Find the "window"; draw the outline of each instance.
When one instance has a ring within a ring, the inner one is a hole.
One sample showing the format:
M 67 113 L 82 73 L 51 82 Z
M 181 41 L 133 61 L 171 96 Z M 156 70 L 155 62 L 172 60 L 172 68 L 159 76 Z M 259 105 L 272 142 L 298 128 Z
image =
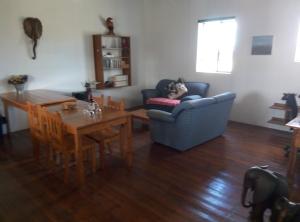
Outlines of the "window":
M 295 58 L 295 62 L 300 62 L 300 25 L 299 25 L 297 42 L 296 51 Z
M 233 65 L 233 53 L 235 44 L 236 36 L 237 24 L 235 18 L 231 17 L 232 18 L 226 18 L 210 20 L 203 20 L 198 22 L 198 32 L 196 72 L 219 73 L 231 73 Z

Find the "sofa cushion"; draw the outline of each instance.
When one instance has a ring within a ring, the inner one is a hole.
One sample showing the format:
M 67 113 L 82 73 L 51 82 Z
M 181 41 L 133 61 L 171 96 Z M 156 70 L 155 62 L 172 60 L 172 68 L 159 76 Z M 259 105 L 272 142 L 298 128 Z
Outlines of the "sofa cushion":
M 206 97 L 207 95 L 208 90 L 209 86 L 209 84 L 208 83 L 200 82 L 185 82 L 185 84 L 188 90 L 188 95 L 200 95 L 202 97 Z
M 176 106 L 172 112 L 172 116 L 174 116 L 174 117 L 180 114 L 182 111 L 195 108 L 204 107 L 208 105 L 216 103 L 216 99 L 212 98 L 201 98 L 203 99 L 190 100 L 183 102 L 180 105 Z
M 157 98 L 151 98 L 147 100 L 147 104 L 153 104 L 158 105 L 171 106 L 173 107 L 178 105 L 179 103 L 180 105 L 180 100 L 171 99 L 159 97 Z
M 156 87 L 156 91 L 157 89 L 160 93 L 162 98 L 163 97 L 168 98 L 169 91 L 168 89 L 168 85 L 175 80 L 164 79 L 162 80 L 160 80 L 157 85 Z
M 169 93 L 168 96 L 169 99 L 176 99 L 180 98 L 188 92 L 188 90 L 185 85 L 184 83 L 176 83 L 175 86 L 175 90 Z
M 146 110 L 154 109 L 157 110 L 165 111 L 171 113 L 172 113 L 173 109 L 177 106 L 173 107 L 175 106 L 168 106 L 153 104 L 145 104 L 144 106 Z
M 182 102 L 190 100 L 201 99 L 202 97 L 198 95 L 189 95 L 191 96 L 186 96 L 181 99 L 181 103 Z

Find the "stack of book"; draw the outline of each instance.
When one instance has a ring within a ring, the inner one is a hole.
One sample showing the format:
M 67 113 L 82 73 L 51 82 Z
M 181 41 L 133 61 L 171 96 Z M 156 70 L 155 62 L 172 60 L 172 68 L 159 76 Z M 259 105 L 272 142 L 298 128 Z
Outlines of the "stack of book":
M 116 75 L 111 77 L 110 76 L 110 81 L 113 82 L 113 86 L 115 87 L 128 86 L 128 76 L 126 75 Z

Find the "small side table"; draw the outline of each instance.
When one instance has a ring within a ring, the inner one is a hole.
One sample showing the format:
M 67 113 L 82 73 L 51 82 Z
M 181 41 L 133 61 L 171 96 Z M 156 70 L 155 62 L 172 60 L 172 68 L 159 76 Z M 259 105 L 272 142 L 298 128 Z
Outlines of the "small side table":
M 137 109 L 139 110 L 135 110 L 130 112 L 132 116 L 133 119 L 137 119 L 141 121 L 146 124 L 150 123 L 149 122 L 149 117 L 147 115 L 147 110 L 145 109 Z
M 148 126 L 149 122 L 149 117 L 147 115 L 147 110 L 145 109 L 138 109 L 130 112 L 132 116 L 132 121 L 137 120 L 141 121 L 143 125 L 144 126 Z M 133 127 L 133 122 L 132 125 Z

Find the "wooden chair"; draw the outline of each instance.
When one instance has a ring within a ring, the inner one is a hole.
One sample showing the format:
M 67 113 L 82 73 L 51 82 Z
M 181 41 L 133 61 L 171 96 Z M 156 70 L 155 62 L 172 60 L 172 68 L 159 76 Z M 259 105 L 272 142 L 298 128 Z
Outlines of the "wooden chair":
M 46 120 L 44 116 L 40 112 L 42 108 L 41 106 L 32 104 L 31 103 L 27 103 L 28 115 L 30 131 L 33 147 L 34 156 L 36 160 L 39 160 L 40 156 L 40 146 L 44 144 L 47 148 L 47 157 L 49 160 L 49 154 L 48 139 L 48 135 L 44 124 Z
M 104 101 L 105 103 L 104 99 L 104 95 L 99 95 L 101 96 L 93 96 L 93 98 L 98 105 L 102 108 L 104 105 Z
M 112 152 L 110 147 L 112 142 L 117 141 L 119 141 L 120 145 L 120 149 L 122 148 L 121 144 L 120 131 L 119 129 L 116 129 L 112 127 L 108 127 L 108 128 L 102 130 L 88 135 L 89 138 L 93 139 L 97 143 L 99 147 L 100 159 L 100 166 L 103 170 L 104 166 L 104 155 L 106 146 L 111 154 Z M 124 100 L 116 101 L 112 100 L 111 96 L 108 96 L 107 101 L 106 108 L 108 108 L 114 110 L 123 111 L 125 108 Z M 104 101 L 103 97 L 103 95 L 101 99 L 102 103 Z M 94 97 L 95 101 L 97 101 L 96 99 L 98 98 Z M 121 150 L 122 155 L 123 155 L 123 151 Z
M 105 143 L 106 144 L 111 154 L 110 143 L 111 143 L 115 141 L 119 141 L 120 143 L 120 150 L 122 146 L 121 145 L 120 134 L 119 130 L 112 127 L 109 128 L 104 131 Z M 114 101 L 111 96 L 108 96 L 107 101 L 107 107 L 113 110 L 124 111 L 125 109 L 125 104 L 124 99 L 122 99 L 119 101 Z M 123 156 L 123 152 L 121 149 L 122 154 Z
M 110 96 L 108 96 L 107 101 L 107 107 L 110 108 L 114 110 L 124 111 L 125 109 L 125 104 L 124 99 L 119 100 L 121 101 L 116 101 L 112 100 L 112 97 Z
M 50 144 L 53 150 L 61 153 L 63 157 L 64 165 L 64 182 L 67 183 L 69 176 L 69 166 L 71 158 L 75 153 L 75 149 L 74 136 L 66 134 L 63 122 L 59 113 L 58 112 L 52 113 L 46 111 L 46 108 L 44 108 L 47 115 L 47 129 L 50 140 Z M 92 159 L 92 168 L 93 174 L 96 170 L 96 143 L 92 140 L 84 136 L 82 139 L 82 147 L 81 145 L 82 152 L 91 151 Z

